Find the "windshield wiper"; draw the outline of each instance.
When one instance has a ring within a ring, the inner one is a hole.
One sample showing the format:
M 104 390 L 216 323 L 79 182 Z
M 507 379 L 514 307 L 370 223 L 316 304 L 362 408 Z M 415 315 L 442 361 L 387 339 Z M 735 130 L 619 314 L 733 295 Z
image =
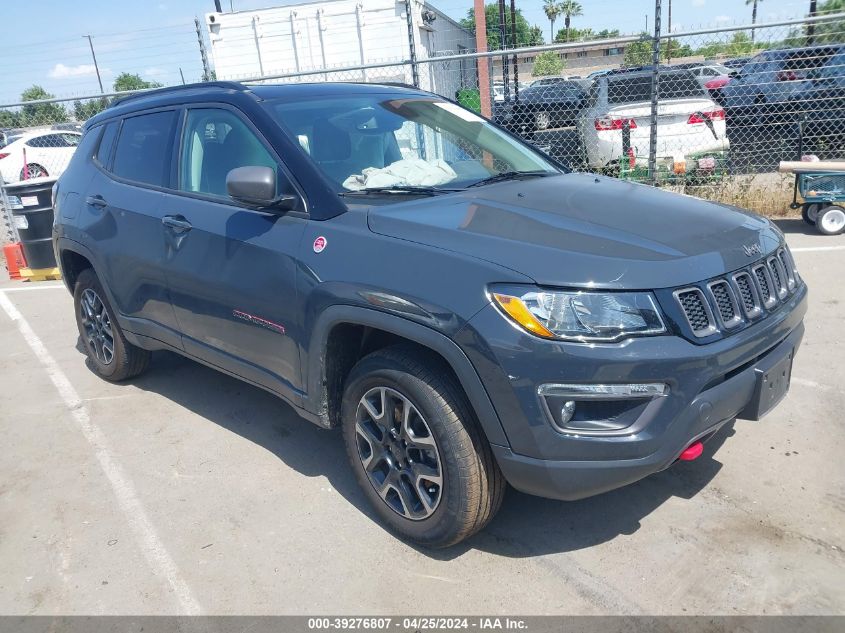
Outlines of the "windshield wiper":
M 344 197 L 355 196 L 362 196 L 376 194 L 422 195 L 425 196 L 432 196 L 446 193 L 462 191 L 462 189 L 451 189 L 426 186 L 392 185 L 394 186 L 369 187 L 358 190 L 341 192 L 337 195 Z
M 467 186 L 469 187 L 476 187 L 503 181 L 512 180 L 517 180 L 536 177 L 543 177 L 557 175 L 558 172 L 540 171 L 506 171 L 491 176 L 478 181 Z

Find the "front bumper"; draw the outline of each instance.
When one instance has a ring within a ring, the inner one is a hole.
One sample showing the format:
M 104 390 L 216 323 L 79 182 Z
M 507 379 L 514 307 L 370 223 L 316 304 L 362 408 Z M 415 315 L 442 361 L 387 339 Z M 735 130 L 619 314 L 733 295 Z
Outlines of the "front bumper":
M 776 313 L 743 331 L 707 345 L 696 345 L 676 336 L 640 338 L 613 345 L 581 345 L 547 341 L 522 333 L 505 321 L 492 305 L 478 314 L 461 334 L 461 343 L 479 373 L 500 418 L 510 446 L 492 446 L 500 467 L 511 486 L 528 493 L 556 499 L 572 500 L 594 495 L 631 483 L 670 466 L 687 446 L 699 439 L 707 439 L 724 424 L 740 416 L 754 397 L 757 369 L 799 347 L 803 335 L 807 293 L 805 285 Z M 650 409 L 649 419 L 620 432 L 600 435 L 561 433 L 553 428 L 537 393 L 537 385 L 556 382 L 594 383 L 661 382 L 669 385 L 670 394 Z

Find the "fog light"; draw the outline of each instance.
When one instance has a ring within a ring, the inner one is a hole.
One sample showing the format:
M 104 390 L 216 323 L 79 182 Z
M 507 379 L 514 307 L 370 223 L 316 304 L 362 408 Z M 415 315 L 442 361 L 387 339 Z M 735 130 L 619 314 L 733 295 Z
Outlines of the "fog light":
M 565 402 L 561 408 L 560 415 L 560 424 L 565 425 L 571 421 L 575 413 L 576 407 L 575 402 L 570 400 Z
M 635 383 L 633 384 L 547 384 L 539 386 L 538 393 L 551 423 L 558 431 L 565 433 L 588 433 L 618 431 L 631 427 L 654 401 L 660 399 L 668 393 L 668 386 L 662 383 Z

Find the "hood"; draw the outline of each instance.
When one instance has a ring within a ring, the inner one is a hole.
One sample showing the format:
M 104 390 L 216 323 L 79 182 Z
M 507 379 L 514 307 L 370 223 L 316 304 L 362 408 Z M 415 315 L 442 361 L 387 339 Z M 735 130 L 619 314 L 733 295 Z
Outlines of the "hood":
M 722 205 L 641 185 L 588 174 L 567 174 L 557 176 L 499 183 L 462 192 L 372 208 L 367 219 L 372 232 L 477 257 L 522 273 L 541 285 L 622 289 L 652 289 L 673 287 L 703 280 L 743 267 L 760 258 L 760 254 L 747 255 L 758 247 L 766 255 L 779 246 L 781 234 L 767 219 Z

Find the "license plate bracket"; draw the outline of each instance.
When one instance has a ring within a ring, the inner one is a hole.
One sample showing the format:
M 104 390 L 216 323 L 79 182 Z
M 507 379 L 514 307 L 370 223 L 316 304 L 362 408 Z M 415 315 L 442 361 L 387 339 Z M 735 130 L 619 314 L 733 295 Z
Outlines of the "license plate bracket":
M 778 355 L 771 359 L 765 359 L 755 370 L 756 381 L 753 395 L 749 403 L 739 417 L 748 420 L 759 420 L 774 408 L 786 395 L 790 386 L 794 352 L 792 347 L 786 354 Z

